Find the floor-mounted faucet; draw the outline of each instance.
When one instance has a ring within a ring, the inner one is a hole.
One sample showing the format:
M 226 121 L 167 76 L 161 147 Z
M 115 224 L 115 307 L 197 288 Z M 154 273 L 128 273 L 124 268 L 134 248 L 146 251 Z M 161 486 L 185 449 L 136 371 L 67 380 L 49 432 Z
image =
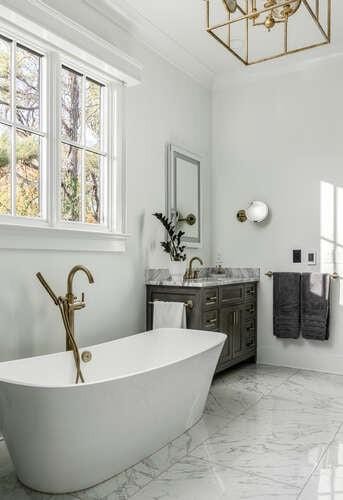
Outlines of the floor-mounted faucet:
M 87 275 L 89 283 L 94 283 L 94 278 L 90 271 L 85 266 L 79 265 L 75 265 L 68 274 L 67 283 L 67 292 L 65 297 L 57 296 L 39 271 L 36 275 L 37 277 L 55 304 L 59 307 L 66 333 L 66 350 L 72 350 L 73 352 L 77 371 L 76 382 L 77 384 L 79 380 L 84 383 L 84 380 L 80 366 L 80 356 L 77 344 L 75 340 L 74 317 L 75 311 L 82 309 L 86 306 L 84 293 L 82 293 L 80 301 L 74 294 L 73 289 L 73 281 L 75 276 L 78 271 L 82 271 Z
M 86 305 L 85 300 L 85 294 L 83 293 L 81 294 L 81 298 L 79 301 L 75 295 L 74 297 L 73 287 L 73 283 L 76 273 L 80 271 L 84 272 L 87 276 L 89 283 L 92 284 L 94 283 L 94 278 L 90 271 L 84 266 L 80 265 L 75 265 L 71 270 L 68 275 L 67 282 L 67 292 L 63 306 L 64 306 L 66 314 L 67 315 L 72 336 L 75 337 L 75 330 L 74 321 L 75 311 L 85 308 Z M 71 345 L 69 336 L 67 334 L 66 339 L 66 350 L 72 350 L 72 345 Z

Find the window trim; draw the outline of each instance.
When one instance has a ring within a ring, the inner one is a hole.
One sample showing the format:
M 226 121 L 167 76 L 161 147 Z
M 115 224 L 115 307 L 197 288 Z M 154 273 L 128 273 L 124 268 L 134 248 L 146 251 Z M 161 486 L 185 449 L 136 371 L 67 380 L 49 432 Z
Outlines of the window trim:
M 41 129 L 47 134 L 46 147 L 46 164 L 51 166 L 45 171 L 47 187 L 46 194 L 47 198 L 45 216 L 39 219 L 27 217 L 1 215 L 0 226 L 0 248 L 26 248 L 53 249 L 51 243 L 44 244 L 44 235 L 56 241 L 56 249 L 68 249 L 68 241 L 73 234 L 81 242 L 79 250 L 88 250 L 89 240 L 104 240 L 104 250 L 98 245 L 97 251 L 107 251 L 106 242 L 116 240 L 120 243 L 115 251 L 124 251 L 123 243 L 129 236 L 126 231 L 126 179 L 124 117 L 124 82 L 118 80 L 105 70 L 100 72 L 91 64 L 65 50 L 64 46 L 58 47 L 42 40 L 24 30 L 14 29 L 0 19 L 0 31 L 2 35 L 42 55 L 42 77 L 44 75 L 41 100 L 47 102 L 46 110 L 41 109 L 42 119 Z M 84 73 L 89 77 L 106 86 L 107 106 L 103 109 L 108 109 L 112 102 L 109 112 L 113 119 L 104 119 L 107 126 L 105 137 L 108 145 L 107 153 L 108 161 L 108 179 L 106 193 L 106 201 L 112 209 L 108 209 L 108 224 L 95 224 L 67 222 L 58 220 L 60 165 L 59 159 L 60 129 L 59 99 L 60 93 L 60 73 L 59 68 L 63 65 Z M 30 233 L 34 237 L 41 234 L 39 247 L 30 242 Z M 1 234 L 7 235 L 7 242 L 3 244 Z M 96 67 L 102 67 L 99 59 Z M 70 245 L 72 250 L 76 250 L 75 245 Z M 22 243 L 27 238 L 27 244 Z M 75 45 L 75 52 L 79 51 Z M 94 55 L 90 59 L 94 62 Z M 84 51 L 81 56 L 85 58 Z

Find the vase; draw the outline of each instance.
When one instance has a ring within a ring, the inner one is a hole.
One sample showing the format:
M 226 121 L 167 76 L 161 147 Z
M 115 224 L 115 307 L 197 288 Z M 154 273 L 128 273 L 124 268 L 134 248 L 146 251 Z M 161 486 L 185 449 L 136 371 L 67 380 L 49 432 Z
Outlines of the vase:
M 186 269 L 187 265 L 185 261 L 171 261 L 169 264 L 169 271 L 173 282 L 182 282 Z

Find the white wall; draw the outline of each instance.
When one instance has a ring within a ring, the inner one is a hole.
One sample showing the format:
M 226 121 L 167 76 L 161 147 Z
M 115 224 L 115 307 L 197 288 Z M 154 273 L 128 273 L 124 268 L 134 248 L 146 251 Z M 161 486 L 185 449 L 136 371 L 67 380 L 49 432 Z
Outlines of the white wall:
M 87 308 L 77 313 L 77 334 L 80 345 L 87 345 L 132 334 L 145 329 L 145 301 L 144 270 L 145 266 L 168 265 L 168 259 L 160 250 L 159 243 L 163 238 L 163 231 L 150 214 L 156 210 L 164 210 L 165 202 L 164 170 L 165 166 L 165 144 L 171 141 L 204 156 L 205 213 L 208 218 L 210 189 L 209 174 L 211 111 L 211 98 L 209 92 L 162 59 L 124 34 L 121 39 L 112 23 L 99 16 L 83 2 L 65 2 L 50 0 L 50 4 L 74 17 L 77 22 L 82 22 L 109 41 L 127 50 L 143 64 L 143 81 L 141 85 L 127 89 L 126 100 L 128 190 L 128 229 L 131 234 L 126 254 L 91 253 L 87 252 L 0 251 L 0 275 L 1 279 L 0 300 L 0 360 L 4 360 L 57 351 L 64 349 L 64 336 L 58 311 L 33 275 L 40 270 L 59 294 L 65 293 L 67 272 L 75 263 L 82 263 L 90 268 L 95 278 L 95 285 L 89 286 L 83 276 L 77 278 L 77 291 L 86 291 Z M 16 0 L 3 3 L 19 9 L 27 3 Z M 207 261 L 209 257 L 207 250 L 200 250 L 196 252 Z M 209 246 L 210 235 L 207 229 L 205 236 L 205 249 Z
M 261 266 L 262 276 L 259 293 L 258 358 L 260 362 L 316 369 L 343 373 L 343 294 L 339 282 L 333 283 L 333 294 L 331 336 L 329 342 L 293 341 L 281 341 L 272 336 L 272 280 L 264 276 L 265 271 L 315 270 L 307 265 L 291 264 L 291 248 L 319 251 L 322 243 L 321 265 L 314 269 L 343 271 L 342 247 L 343 243 L 343 143 L 342 139 L 343 121 L 343 57 L 338 57 L 306 64 L 291 73 L 270 71 L 271 65 L 266 65 L 266 73 L 252 78 L 249 69 L 240 84 L 223 87 L 215 93 L 213 103 L 213 197 L 214 255 L 222 252 L 225 263 L 236 266 Z M 261 225 L 241 224 L 235 218 L 237 210 L 245 207 L 253 199 L 266 201 L 272 210 L 270 222 Z

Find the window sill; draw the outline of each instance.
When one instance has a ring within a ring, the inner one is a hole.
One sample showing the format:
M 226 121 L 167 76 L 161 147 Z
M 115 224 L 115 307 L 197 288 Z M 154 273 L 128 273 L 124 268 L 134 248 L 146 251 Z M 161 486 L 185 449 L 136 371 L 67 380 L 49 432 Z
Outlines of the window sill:
M 130 235 L 121 233 L 115 233 L 75 229 L 73 228 L 53 228 L 46 226 L 26 226 L 18 225 L 0 224 L 0 249 L 63 251 L 96 252 L 118 252 L 123 253 L 126 249 L 126 241 Z

